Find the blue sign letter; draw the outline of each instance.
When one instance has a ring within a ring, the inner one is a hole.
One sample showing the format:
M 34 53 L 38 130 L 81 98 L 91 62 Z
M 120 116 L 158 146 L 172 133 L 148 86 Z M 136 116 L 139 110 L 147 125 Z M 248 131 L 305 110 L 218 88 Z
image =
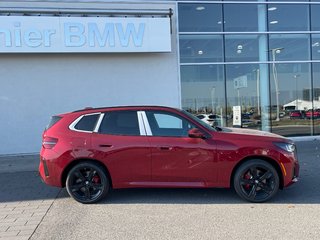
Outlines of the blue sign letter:
M 64 34 L 65 46 L 68 47 L 80 47 L 84 45 L 86 41 L 86 39 L 84 35 L 83 36 L 85 29 L 83 25 L 84 24 L 77 23 L 64 23 Z
M 122 47 L 126 47 L 129 45 L 130 37 L 131 36 L 133 40 L 133 43 L 135 47 L 141 47 L 143 42 L 144 33 L 145 27 L 145 23 L 140 23 L 139 25 L 138 34 L 136 31 L 135 27 L 133 23 L 128 23 L 126 28 L 125 33 L 121 23 L 116 23 L 116 29 L 117 29 L 120 42 L 120 43 Z
M 96 23 L 89 23 L 88 26 L 89 39 L 88 39 L 90 48 L 91 47 L 94 47 L 97 40 L 99 47 L 105 47 L 108 40 L 108 43 L 109 47 L 114 47 L 115 45 L 114 28 L 114 24 L 112 23 L 106 23 L 105 26 L 103 33 L 103 35 L 101 35 Z

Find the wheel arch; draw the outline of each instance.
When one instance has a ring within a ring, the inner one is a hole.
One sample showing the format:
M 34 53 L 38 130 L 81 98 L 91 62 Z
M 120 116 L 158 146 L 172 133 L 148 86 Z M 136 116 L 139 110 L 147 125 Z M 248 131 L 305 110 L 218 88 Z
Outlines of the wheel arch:
M 70 170 L 75 166 L 81 163 L 85 162 L 89 162 L 97 164 L 106 172 L 106 175 L 108 179 L 110 182 L 110 187 L 113 187 L 112 180 L 110 173 L 107 167 L 100 161 L 95 159 L 81 158 L 80 159 L 76 159 L 69 163 L 67 166 L 63 171 L 61 175 L 61 186 L 64 187 L 66 186 L 66 182 L 67 176 Z
M 269 163 L 270 164 L 274 167 L 277 172 L 278 173 L 280 186 L 278 187 L 281 189 L 283 189 L 284 184 L 283 173 L 282 173 L 280 165 L 277 162 L 277 161 L 271 158 L 264 156 L 250 156 L 243 159 L 236 164 L 233 169 L 230 178 L 230 186 L 233 187 L 233 184 L 234 176 L 238 168 L 244 163 L 254 159 L 258 160 L 262 160 Z

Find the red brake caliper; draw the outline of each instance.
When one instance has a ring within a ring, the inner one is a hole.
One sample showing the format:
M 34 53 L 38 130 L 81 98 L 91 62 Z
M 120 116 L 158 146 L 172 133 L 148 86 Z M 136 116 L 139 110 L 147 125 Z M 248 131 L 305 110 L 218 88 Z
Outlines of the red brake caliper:
M 93 182 L 97 184 L 98 183 L 100 182 L 100 177 L 98 176 L 94 176 L 92 180 Z
M 248 171 L 244 176 L 244 179 L 248 180 L 252 177 L 251 176 Z M 250 185 L 248 184 L 247 183 L 244 187 L 246 188 L 244 189 L 248 189 L 246 190 L 250 189 Z

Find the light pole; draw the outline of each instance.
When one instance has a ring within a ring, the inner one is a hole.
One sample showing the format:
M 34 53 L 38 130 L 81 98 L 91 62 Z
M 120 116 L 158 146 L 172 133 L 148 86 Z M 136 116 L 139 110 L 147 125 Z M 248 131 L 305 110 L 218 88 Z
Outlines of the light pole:
M 276 54 L 278 54 L 285 48 L 281 47 L 283 48 L 276 48 L 268 50 L 271 51 L 272 55 L 272 64 L 273 76 L 275 84 L 276 100 L 276 120 L 274 121 L 280 121 L 279 116 L 279 91 L 277 75 L 277 71 L 275 62 L 276 60 Z
M 297 74 L 293 75 L 293 76 L 295 80 L 295 84 L 296 90 L 295 88 L 296 93 L 295 96 L 296 100 L 294 101 L 296 101 L 296 105 L 295 110 L 299 110 L 298 107 L 298 93 L 297 89 L 298 91 L 297 84 L 297 80 L 299 76 L 300 78 L 300 74 Z
M 258 111 L 257 113 L 260 117 L 260 112 L 261 114 L 260 109 L 260 69 L 255 69 L 254 72 L 256 72 L 256 77 L 257 85 L 256 89 L 257 93 L 257 111 Z
M 240 95 L 240 88 L 237 88 L 238 104 L 238 106 L 241 106 Z
M 212 111 L 212 115 L 214 112 L 214 101 L 215 91 L 215 87 L 214 85 L 211 89 L 211 101 Z

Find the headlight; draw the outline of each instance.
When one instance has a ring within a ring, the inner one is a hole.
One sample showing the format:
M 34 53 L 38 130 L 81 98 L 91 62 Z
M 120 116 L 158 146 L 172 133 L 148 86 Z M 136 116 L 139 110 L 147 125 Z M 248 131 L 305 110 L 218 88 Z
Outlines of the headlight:
M 288 152 L 293 153 L 295 150 L 295 145 L 290 143 L 275 142 L 274 145 L 275 145 L 280 148 Z

